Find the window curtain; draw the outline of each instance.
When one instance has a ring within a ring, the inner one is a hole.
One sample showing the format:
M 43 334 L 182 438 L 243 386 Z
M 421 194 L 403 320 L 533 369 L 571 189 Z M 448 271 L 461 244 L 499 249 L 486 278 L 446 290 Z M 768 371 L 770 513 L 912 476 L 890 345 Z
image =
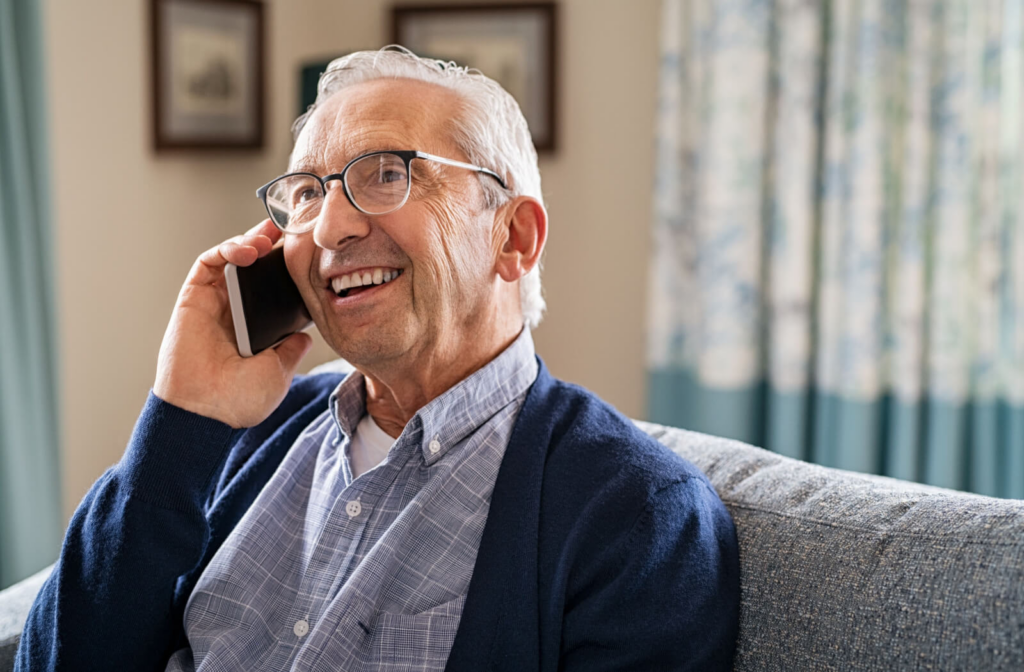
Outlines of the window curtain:
M 49 184 L 46 158 L 43 49 L 39 6 L 35 0 L 0 0 L 0 437 L 0 589 L 23 578 L 56 560 L 63 528 L 60 500 L 57 412 L 56 408 L 52 271 L 55 266 L 50 242 Z
M 748 441 L 789 456 L 840 468 L 882 474 L 996 496 L 1024 498 L 1024 0 L 663 0 L 648 340 L 648 413 L 651 420 Z

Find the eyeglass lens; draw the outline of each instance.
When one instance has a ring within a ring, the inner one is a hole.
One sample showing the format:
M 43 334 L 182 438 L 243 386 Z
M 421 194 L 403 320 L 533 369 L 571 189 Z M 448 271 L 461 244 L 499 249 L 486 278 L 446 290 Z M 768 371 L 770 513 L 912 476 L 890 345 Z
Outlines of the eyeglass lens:
M 366 214 L 384 214 L 392 211 L 404 203 L 410 188 L 410 182 L 406 162 L 397 155 L 384 153 L 364 157 L 349 166 L 343 178 L 353 203 Z M 308 175 L 291 175 L 278 180 L 271 185 L 266 194 L 266 201 L 271 218 L 281 229 L 292 230 L 308 227 L 320 213 L 325 195 L 323 186 L 319 179 Z

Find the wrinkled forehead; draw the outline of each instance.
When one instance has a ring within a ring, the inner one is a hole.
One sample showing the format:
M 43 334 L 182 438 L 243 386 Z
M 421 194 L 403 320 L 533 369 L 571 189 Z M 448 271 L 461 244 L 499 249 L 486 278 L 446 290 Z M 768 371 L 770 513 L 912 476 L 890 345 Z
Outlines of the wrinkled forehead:
M 407 79 L 388 79 L 360 83 L 344 88 L 320 104 L 307 121 L 297 139 L 291 156 L 290 170 L 309 170 L 322 173 L 338 171 L 350 160 L 367 152 L 382 150 L 418 150 L 462 159 L 450 138 L 448 122 L 457 114 L 459 107 L 457 94 L 439 85 Z

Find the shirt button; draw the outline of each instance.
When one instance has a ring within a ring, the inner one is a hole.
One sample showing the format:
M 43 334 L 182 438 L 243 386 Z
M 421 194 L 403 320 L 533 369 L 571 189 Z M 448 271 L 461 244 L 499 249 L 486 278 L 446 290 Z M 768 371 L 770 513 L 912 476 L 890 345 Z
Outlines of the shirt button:
M 293 631 L 295 635 L 301 638 L 307 634 L 309 629 L 309 625 L 305 618 L 296 622 L 293 628 Z
M 430 440 L 429 447 L 430 451 L 433 455 L 440 451 L 441 445 L 437 439 Z
M 355 500 L 348 502 L 346 506 L 346 511 L 350 518 L 354 518 L 361 513 L 361 505 L 359 501 Z

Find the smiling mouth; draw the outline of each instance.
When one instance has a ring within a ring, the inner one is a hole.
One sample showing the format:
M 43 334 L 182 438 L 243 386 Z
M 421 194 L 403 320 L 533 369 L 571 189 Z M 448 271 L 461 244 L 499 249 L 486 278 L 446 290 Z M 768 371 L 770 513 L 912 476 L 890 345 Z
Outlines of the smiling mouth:
M 386 284 L 394 280 L 404 272 L 400 269 L 384 268 L 375 268 L 363 270 L 331 279 L 330 288 L 338 297 L 345 298 L 363 292 L 375 286 Z

